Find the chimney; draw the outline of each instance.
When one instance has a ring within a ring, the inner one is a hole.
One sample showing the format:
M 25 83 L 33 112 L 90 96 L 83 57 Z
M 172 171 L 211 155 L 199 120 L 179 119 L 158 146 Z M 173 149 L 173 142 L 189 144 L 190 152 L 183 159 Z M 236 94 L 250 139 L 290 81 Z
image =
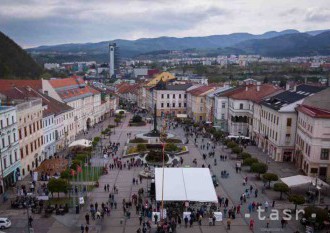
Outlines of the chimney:
M 246 85 L 245 91 L 248 91 L 248 86 Z
M 257 82 L 257 90 L 259 93 L 260 89 L 261 82 Z
M 286 83 L 286 89 L 284 89 L 288 91 L 290 88 L 290 84 L 288 83 Z

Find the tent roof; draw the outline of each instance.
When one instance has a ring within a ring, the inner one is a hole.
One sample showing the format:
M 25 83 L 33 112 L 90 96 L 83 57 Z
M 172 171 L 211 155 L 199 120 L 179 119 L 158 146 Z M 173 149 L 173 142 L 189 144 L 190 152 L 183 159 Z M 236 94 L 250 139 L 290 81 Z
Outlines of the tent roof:
M 209 202 L 218 202 L 217 196 L 214 188 L 210 172 L 208 168 L 164 168 L 164 192 L 163 196 L 165 201 L 186 201 Z M 162 192 L 163 168 L 155 168 L 156 201 L 162 201 Z
M 84 139 L 79 139 L 81 140 L 77 140 L 73 142 L 68 146 L 71 147 L 78 146 L 85 147 L 91 147 L 92 143 L 90 140 Z
M 317 184 L 318 188 L 320 185 L 326 186 L 330 186 L 328 184 L 321 180 L 317 178 L 301 175 L 295 175 L 297 176 L 293 176 L 282 178 L 281 177 L 281 181 L 286 184 L 290 187 L 294 187 L 308 184 L 313 183 L 314 186 L 315 184 L 317 179 Z

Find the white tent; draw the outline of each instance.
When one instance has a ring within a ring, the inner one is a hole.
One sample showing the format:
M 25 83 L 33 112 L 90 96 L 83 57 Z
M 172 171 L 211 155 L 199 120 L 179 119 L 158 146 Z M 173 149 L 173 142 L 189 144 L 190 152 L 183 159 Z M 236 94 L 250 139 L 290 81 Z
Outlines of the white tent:
M 329 186 L 328 184 L 321 180 L 317 178 L 301 175 L 295 175 L 297 176 L 293 176 L 282 178 L 281 177 L 281 181 L 286 184 L 290 187 L 295 187 L 303 185 L 310 184 L 316 185 L 317 182 L 317 188 L 320 188 L 320 186 Z
M 164 168 L 164 184 L 163 201 L 186 201 L 209 202 L 218 202 L 217 196 L 215 191 L 210 172 L 208 168 Z M 156 197 L 157 202 L 162 200 L 162 193 L 163 185 L 162 187 L 163 175 L 163 168 L 155 168 L 155 175 Z
M 187 118 L 188 117 L 187 114 L 177 114 L 177 118 Z
M 73 142 L 68 146 L 71 147 L 80 146 L 83 147 L 91 147 L 92 143 L 90 140 L 84 139 L 79 139 L 81 140 L 77 140 Z

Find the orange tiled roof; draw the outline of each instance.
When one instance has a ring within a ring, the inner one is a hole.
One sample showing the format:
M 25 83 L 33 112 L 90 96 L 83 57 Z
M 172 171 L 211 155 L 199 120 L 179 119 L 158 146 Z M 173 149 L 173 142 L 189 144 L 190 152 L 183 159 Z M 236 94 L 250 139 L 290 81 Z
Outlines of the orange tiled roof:
M 260 102 L 261 100 L 267 96 L 280 92 L 281 90 L 280 88 L 270 84 L 262 84 L 261 86 L 260 84 L 260 89 L 261 90 L 257 91 L 257 86 L 255 85 L 248 85 L 239 89 L 239 91 L 234 91 L 233 93 L 229 93 L 227 96 L 233 99 L 242 100 L 248 100 L 256 102 Z M 247 91 L 246 89 L 247 87 Z
M 117 91 L 117 92 L 121 94 L 128 93 L 137 93 L 137 92 L 139 85 L 140 84 L 136 84 L 130 85 L 132 84 L 125 83 L 124 85 L 120 85 L 119 89 L 118 86 L 116 87 L 118 88 Z
M 214 89 L 216 87 L 213 85 L 209 85 L 207 86 L 203 86 L 196 88 L 193 89 L 187 92 L 187 93 L 191 93 L 189 94 L 196 96 L 200 96 L 209 91 L 210 90 Z
M 49 80 L 49 82 L 52 86 L 54 89 L 64 87 L 77 85 L 81 84 L 84 84 L 84 80 L 81 77 L 77 76 L 71 76 L 73 77 L 58 79 L 53 79 Z
M 53 88 L 58 89 L 56 88 L 69 87 L 74 87 L 72 88 L 68 90 L 57 90 L 58 95 L 63 99 L 67 99 L 75 97 L 79 97 L 80 95 L 91 94 L 99 94 L 101 93 L 97 90 L 91 87 L 86 85 L 82 87 L 75 87 L 77 85 L 81 84 L 85 84 L 84 80 L 81 77 L 77 76 L 73 76 L 69 78 L 59 79 L 55 79 L 49 80 L 49 81 Z
M 57 115 L 67 111 L 73 110 L 73 108 L 72 108 L 66 104 L 58 101 L 48 96 L 33 88 L 19 87 L 13 87 L 10 89 L 8 89 L 0 92 L 8 98 L 8 100 L 14 100 L 32 98 L 41 98 L 43 107 L 47 105 L 47 109 L 43 109 L 43 116 L 47 116 L 53 114 Z
M 2 91 L 10 89 L 14 87 L 26 87 L 28 86 L 37 90 L 38 90 L 42 89 L 42 80 L 0 80 L 0 90 Z

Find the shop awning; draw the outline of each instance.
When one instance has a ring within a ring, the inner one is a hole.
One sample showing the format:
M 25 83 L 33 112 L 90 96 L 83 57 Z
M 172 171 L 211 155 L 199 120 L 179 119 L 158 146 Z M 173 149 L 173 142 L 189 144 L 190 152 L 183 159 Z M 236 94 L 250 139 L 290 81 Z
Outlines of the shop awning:
M 311 184 L 315 186 L 317 185 L 317 189 L 318 187 L 320 190 L 321 186 L 324 186 L 329 187 L 329 185 L 325 182 L 318 178 L 311 177 L 302 175 L 295 175 L 297 176 L 284 177 L 286 178 L 281 178 L 281 181 L 286 184 L 290 187 L 295 187 L 304 185 L 309 184 Z
M 77 140 L 73 142 L 69 145 L 69 147 L 73 147 L 77 146 L 84 147 L 90 147 L 92 146 L 92 142 L 90 140 L 84 139 L 79 139 L 81 140 Z
M 187 114 L 177 114 L 177 118 L 187 118 Z
M 208 168 L 164 168 L 164 190 L 163 197 L 164 201 L 185 201 L 208 202 L 218 202 L 216 192 L 212 180 L 210 172 Z M 162 201 L 162 192 L 163 188 L 162 184 L 163 178 L 163 168 L 155 168 L 156 201 Z

